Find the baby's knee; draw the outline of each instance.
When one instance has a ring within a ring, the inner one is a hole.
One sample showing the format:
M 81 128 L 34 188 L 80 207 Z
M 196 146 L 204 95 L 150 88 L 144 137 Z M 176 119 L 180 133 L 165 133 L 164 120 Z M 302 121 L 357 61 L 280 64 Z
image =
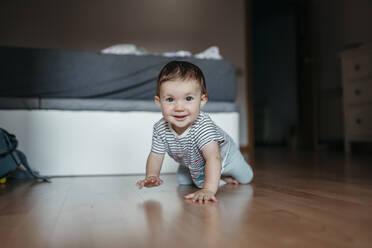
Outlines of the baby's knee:
M 193 183 L 191 179 L 184 175 L 181 175 L 177 174 L 177 180 L 180 185 L 192 185 L 192 183 Z
M 188 169 L 180 166 L 178 169 L 176 176 L 177 176 L 177 180 L 180 185 L 192 185 L 193 183 L 191 177 L 191 176 Z

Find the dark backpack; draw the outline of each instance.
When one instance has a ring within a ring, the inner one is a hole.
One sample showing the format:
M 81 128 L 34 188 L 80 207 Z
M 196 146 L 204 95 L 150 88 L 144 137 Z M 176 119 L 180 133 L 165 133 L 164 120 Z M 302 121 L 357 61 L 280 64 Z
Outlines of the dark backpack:
M 11 177 L 13 172 L 15 175 L 19 169 L 19 166 L 23 165 L 26 170 L 22 177 L 25 178 L 31 178 L 38 179 L 49 182 L 49 178 L 41 176 L 35 171 L 31 169 L 29 165 L 26 157 L 23 152 L 16 149 L 18 144 L 18 142 L 15 135 L 8 133 L 5 129 L 0 128 L 0 178 L 7 177 Z

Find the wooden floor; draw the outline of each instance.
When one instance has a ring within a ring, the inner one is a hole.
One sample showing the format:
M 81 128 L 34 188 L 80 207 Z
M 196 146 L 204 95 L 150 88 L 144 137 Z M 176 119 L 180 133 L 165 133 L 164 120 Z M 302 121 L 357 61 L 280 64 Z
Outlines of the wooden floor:
M 21 247 L 34 248 L 51 247 L 170 247 L 230 247 L 317 247 L 372 247 L 372 158 L 364 156 L 346 158 L 340 153 L 294 153 L 279 149 L 265 150 L 257 150 L 254 182 L 250 185 L 231 186 L 227 185 L 221 187 L 217 195 L 219 203 L 202 205 L 185 202 L 182 196 L 196 189 L 188 186 L 178 186 L 175 175 L 163 175 L 164 183 L 160 188 L 137 190 L 134 183 L 141 177 L 133 176 L 56 178 L 50 183 L 21 183 L 11 182 L 0 188 L 0 248 Z

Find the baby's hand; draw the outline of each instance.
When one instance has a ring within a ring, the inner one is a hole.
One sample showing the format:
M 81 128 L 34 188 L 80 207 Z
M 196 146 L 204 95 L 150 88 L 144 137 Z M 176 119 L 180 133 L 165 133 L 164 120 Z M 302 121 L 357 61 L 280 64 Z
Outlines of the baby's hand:
M 195 192 L 184 196 L 185 199 L 192 200 L 192 202 L 207 203 L 208 201 L 217 202 L 219 202 L 218 201 L 215 196 L 215 193 L 207 189 L 202 189 L 200 190 Z
M 160 185 L 164 182 L 159 177 L 155 176 L 149 176 L 142 180 L 138 181 L 136 184 L 136 186 L 140 189 L 142 189 L 144 187 L 155 187 Z

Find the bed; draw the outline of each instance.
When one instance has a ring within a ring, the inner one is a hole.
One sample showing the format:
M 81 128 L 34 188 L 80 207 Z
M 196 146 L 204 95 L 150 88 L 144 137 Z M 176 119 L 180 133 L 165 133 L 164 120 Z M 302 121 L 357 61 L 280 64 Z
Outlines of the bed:
M 235 103 L 236 93 L 236 84 L 235 71 L 232 64 L 224 60 L 170 57 L 151 55 L 119 55 L 90 52 L 11 47 L 0 47 L 0 126 L 15 134 L 19 141 L 19 148 L 25 152 L 32 167 L 46 175 L 55 176 L 141 174 L 145 172 L 146 157 L 151 147 L 152 126 L 161 116 L 160 111 L 153 101 L 157 75 L 162 66 L 169 61 L 177 59 L 191 62 L 199 66 L 205 74 L 209 96 L 209 101 L 202 110 L 209 113 L 215 122 L 227 131 L 235 141 L 239 143 L 239 106 Z M 174 173 L 177 168 L 176 164 L 167 156 L 161 173 Z

